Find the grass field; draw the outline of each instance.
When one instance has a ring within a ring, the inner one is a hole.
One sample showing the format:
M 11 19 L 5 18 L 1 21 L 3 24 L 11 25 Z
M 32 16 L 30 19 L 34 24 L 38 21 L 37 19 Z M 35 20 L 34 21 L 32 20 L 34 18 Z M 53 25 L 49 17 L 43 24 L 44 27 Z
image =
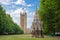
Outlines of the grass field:
M 31 35 L 2 35 L 4 36 L 0 36 L 0 40 L 60 40 L 60 37 L 52 37 L 40 38 L 32 38 Z

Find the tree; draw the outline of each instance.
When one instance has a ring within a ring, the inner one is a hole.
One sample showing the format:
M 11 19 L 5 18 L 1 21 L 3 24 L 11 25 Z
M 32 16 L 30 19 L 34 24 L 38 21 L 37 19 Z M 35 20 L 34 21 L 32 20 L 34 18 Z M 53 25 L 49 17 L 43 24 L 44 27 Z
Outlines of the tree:
M 14 28 L 15 34 L 23 34 L 24 33 L 19 26 L 15 23 L 14 24 Z
M 0 34 L 23 34 L 23 32 L 19 26 L 15 23 L 13 21 L 9 14 L 6 14 L 5 10 L 3 9 L 1 5 L 0 6 Z
M 39 14 L 41 18 L 41 19 L 43 22 L 43 29 L 44 33 L 49 34 L 53 33 L 55 36 L 55 32 L 60 32 L 60 28 L 59 30 L 60 26 L 59 28 L 60 24 L 60 0 L 41 0 L 40 2 L 41 4 L 40 3 L 40 8 L 39 12 L 40 10 Z
M 5 10 L 3 10 L 3 9 L 0 4 L 0 34 L 3 34 L 3 32 L 5 29 L 3 28 L 6 28 L 2 25 L 5 25 L 5 16 L 6 18 Z M 3 20 L 4 20 L 4 21 L 3 22 Z

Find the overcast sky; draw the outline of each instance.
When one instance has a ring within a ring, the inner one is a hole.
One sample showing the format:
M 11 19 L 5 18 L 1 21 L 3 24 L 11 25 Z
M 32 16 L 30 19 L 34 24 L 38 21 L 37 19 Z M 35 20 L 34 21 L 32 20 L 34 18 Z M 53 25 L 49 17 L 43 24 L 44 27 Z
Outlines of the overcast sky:
M 21 9 L 24 8 L 25 12 L 26 10 L 27 16 L 27 28 L 30 28 L 32 24 L 33 19 L 36 8 L 36 5 L 38 9 L 39 5 L 39 0 L 0 0 L 0 5 L 2 5 L 2 6 L 6 11 L 7 14 L 10 14 L 14 22 L 18 24 L 20 27 L 20 12 L 24 10 Z

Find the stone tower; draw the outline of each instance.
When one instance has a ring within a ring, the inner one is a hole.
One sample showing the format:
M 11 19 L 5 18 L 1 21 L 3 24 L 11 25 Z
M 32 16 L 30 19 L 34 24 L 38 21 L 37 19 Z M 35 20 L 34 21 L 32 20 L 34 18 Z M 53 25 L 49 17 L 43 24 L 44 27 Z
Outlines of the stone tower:
M 20 24 L 21 28 L 24 32 L 25 34 L 27 29 L 27 27 L 26 29 L 27 25 L 27 15 L 25 11 L 24 12 L 24 8 L 23 11 L 20 12 Z

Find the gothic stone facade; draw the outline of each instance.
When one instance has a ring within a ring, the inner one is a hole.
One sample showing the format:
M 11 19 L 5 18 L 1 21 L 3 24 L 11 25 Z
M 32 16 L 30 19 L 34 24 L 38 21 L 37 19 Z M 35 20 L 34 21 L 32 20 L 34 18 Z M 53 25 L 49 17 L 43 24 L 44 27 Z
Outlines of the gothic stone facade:
M 25 13 L 20 13 L 20 24 L 21 28 L 24 32 L 25 33 L 26 33 L 26 29 L 27 23 L 27 14 Z
M 32 36 L 35 37 L 41 37 L 41 35 L 42 31 L 41 33 L 42 27 L 42 22 L 40 20 L 39 15 L 37 9 L 36 12 L 34 16 L 34 19 L 32 23 Z

